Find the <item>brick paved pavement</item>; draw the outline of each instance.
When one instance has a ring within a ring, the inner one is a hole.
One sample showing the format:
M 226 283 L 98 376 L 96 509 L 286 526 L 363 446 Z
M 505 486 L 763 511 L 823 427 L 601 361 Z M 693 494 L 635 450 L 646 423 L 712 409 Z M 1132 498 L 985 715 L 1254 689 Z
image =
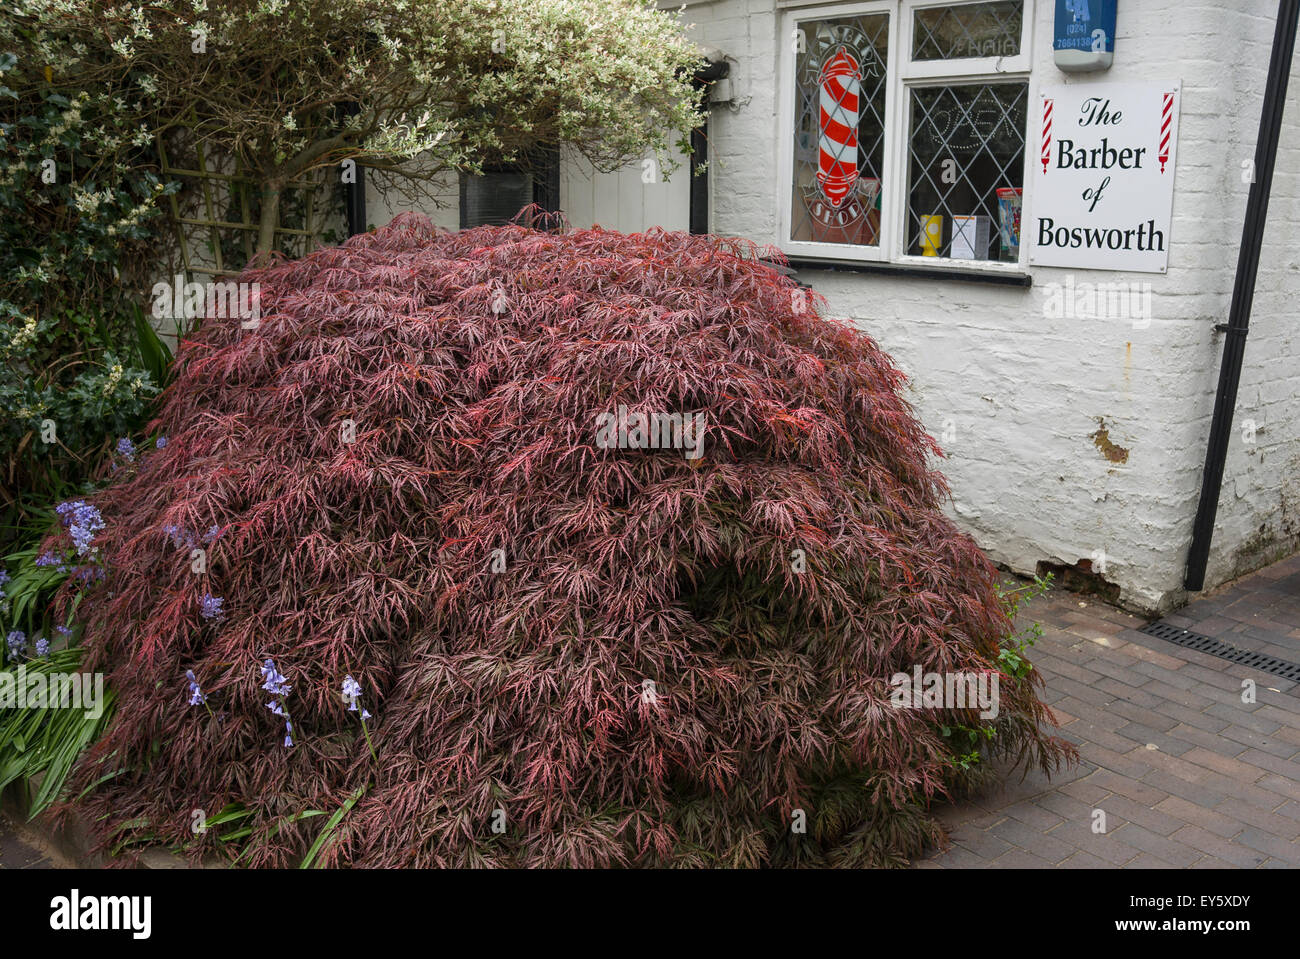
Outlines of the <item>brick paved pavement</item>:
M 1206 635 L 1210 635 L 1244 649 L 1259 652 L 1292 662 L 1300 663 L 1300 555 L 1276 564 L 1192 603 L 1165 618 L 1167 622 Z
M 1063 724 L 1059 734 L 1079 745 L 1081 764 L 1049 781 L 1041 775 L 1014 776 L 997 792 L 939 810 L 954 846 L 917 862 L 919 868 L 1003 867 L 1114 868 L 1293 868 L 1300 865 L 1300 690 L 1295 683 L 1136 632 L 1144 621 L 1101 603 L 1057 590 L 1022 609 L 1023 620 L 1043 622 L 1044 635 L 1029 656 L 1047 683 L 1044 696 Z M 1294 556 L 1194 602 L 1166 620 L 1244 648 L 1300 663 L 1300 556 Z M 1256 682 L 1256 703 L 1242 703 L 1242 680 Z M 1104 812 L 1106 832 L 1092 831 L 1096 810 Z

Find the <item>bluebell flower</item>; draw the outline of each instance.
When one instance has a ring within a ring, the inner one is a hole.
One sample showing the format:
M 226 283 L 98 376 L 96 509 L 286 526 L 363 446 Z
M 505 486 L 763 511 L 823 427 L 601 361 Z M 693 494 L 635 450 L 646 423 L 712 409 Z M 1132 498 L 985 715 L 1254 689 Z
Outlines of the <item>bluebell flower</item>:
M 56 631 L 62 636 L 66 638 L 70 636 L 72 631 L 68 626 L 62 625 L 56 626 Z
M 128 437 L 122 437 L 116 445 L 116 451 L 130 462 L 133 462 L 135 457 L 135 447 Z
M 348 711 L 357 712 L 359 707 L 359 700 L 362 693 L 362 688 L 350 674 L 345 676 L 342 688 L 343 699 L 348 703 Z M 363 707 L 360 707 L 361 717 L 363 722 L 371 718 L 371 714 Z
M 192 548 L 196 545 L 195 537 L 188 530 L 173 524 L 169 524 L 162 527 L 164 534 L 170 537 L 173 546 L 177 548 L 186 545 Z
M 360 697 L 363 689 L 349 673 L 345 678 L 342 685 L 342 692 L 344 700 L 348 703 L 348 711 L 355 712 L 360 708 L 362 728 L 368 748 L 373 759 L 378 763 L 378 758 L 365 723 L 372 716 L 364 707 L 360 707 Z
M 265 680 L 262 688 L 276 696 L 286 696 L 291 688 L 283 675 L 279 673 L 272 659 L 268 658 L 261 669 L 261 673 Z M 280 701 L 276 699 L 268 703 L 267 707 L 272 713 L 285 719 L 286 733 L 284 744 L 285 748 L 291 748 L 294 744 L 291 737 L 292 729 L 289 714 Z
M 357 711 L 359 698 L 363 692 L 360 686 L 350 674 L 346 675 L 342 687 L 342 694 L 344 699 L 348 704 L 348 711 Z
M 202 692 L 199 684 L 192 670 L 187 670 L 185 676 L 189 682 L 190 696 L 189 705 L 193 706 L 206 703 L 206 697 Z
M 60 555 L 51 550 L 47 550 L 35 559 L 35 565 L 39 567 L 55 567 L 57 572 L 63 574 L 69 572 L 69 568 L 64 562 Z
M 0 590 L 12 579 L 4 568 L 0 568 Z
M 98 508 L 81 500 L 61 503 L 56 508 L 77 549 L 78 555 L 84 555 L 92 550 L 91 542 L 96 532 L 103 529 L 105 525 Z
M 209 543 L 218 538 L 221 534 L 221 528 L 216 525 L 212 525 L 204 536 L 204 541 Z
M 274 695 L 280 696 L 287 695 L 291 688 L 283 675 L 278 672 L 272 659 L 268 658 L 260 670 L 265 681 L 262 688 Z
M 15 630 L 10 632 L 6 638 L 6 642 L 8 650 L 8 658 L 12 660 L 24 655 L 26 651 L 26 637 L 23 632 Z
M 42 637 L 38 637 L 35 642 L 36 657 L 43 658 L 49 655 L 49 641 Z
M 206 619 L 218 619 L 222 617 L 223 613 L 222 607 L 224 602 L 223 598 L 213 596 L 209 594 L 205 593 L 201 599 L 201 606 L 200 613 Z
M 166 447 L 168 441 L 165 436 L 160 436 L 156 441 L 155 445 L 157 449 L 162 449 Z

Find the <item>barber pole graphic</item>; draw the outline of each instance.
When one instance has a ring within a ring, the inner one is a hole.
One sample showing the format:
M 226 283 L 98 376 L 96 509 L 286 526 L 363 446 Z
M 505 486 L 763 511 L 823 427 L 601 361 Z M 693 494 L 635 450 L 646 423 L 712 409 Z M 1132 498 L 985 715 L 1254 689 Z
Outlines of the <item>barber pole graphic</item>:
M 861 73 L 858 61 L 841 45 L 834 55 L 823 66 L 819 76 L 820 96 L 820 118 L 819 161 L 816 179 L 822 193 L 833 209 L 843 206 L 859 177 L 857 131 L 859 119 L 861 88 Z
M 1165 173 L 1166 167 L 1170 154 L 1170 149 L 1174 92 L 1164 92 L 1158 156 L 1160 164 L 1160 173 Z
M 1050 162 L 1052 119 L 1054 100 L 1049 98 L 1043 98 L 1043 121 L 1041 159 L 1044 175 L 1047 171 Z

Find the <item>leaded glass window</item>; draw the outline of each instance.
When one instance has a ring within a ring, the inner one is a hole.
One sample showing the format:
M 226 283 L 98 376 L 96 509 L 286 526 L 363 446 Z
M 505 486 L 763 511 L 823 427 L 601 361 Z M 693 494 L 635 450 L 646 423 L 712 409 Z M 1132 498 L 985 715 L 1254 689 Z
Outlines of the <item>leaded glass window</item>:
M 1018 264 L 1028 115 L 1027 102 L 1031 63 L 1028 38 L 1033 34 L 1034 7 L 1023 0 L 864 0 L 804 9 L 802 2 L 784 17 L 793 41 L 785 57 L 783 115 L 793 140 L 783 161 L 782 239 L 791 257 L 894 262 L 920 257 L 937 261 Z
M 909 155 L 908 254 L 988 261 L 1018 257 L 1018 235 L 1013 248 L 1002 221 L 1019 217 L 1019 192 L 1023 185 L 1027 84 L 1018 82 L 922 87 L 911 90 Z
M 1017 56 L 1020 52 L 1023 17 L 1023 0 L 996 0 L 998 1 L 921 8 L 914 11 L 912 59 L 922 61 L 997 56 L 1002 57 Z
M 874 246 L 879 243 L 880 213 L 879 205 L 884 165 L 887 64 L 890 19 L 888 13 L 803 22 L 796 37 L 795 118 L 791 240 Z

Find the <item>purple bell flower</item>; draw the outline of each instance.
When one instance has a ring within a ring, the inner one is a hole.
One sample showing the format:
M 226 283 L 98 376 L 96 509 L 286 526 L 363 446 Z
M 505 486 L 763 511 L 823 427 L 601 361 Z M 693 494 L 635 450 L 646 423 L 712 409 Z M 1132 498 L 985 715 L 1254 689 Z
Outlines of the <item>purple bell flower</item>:
M 201 599 L 201 603 L 200 614 L 206 619 L 212 620 L 222 618 L 224 599 L 205 593 Z
M 206 703 L 206 697 L 202 692 L 199 684 L 192 670 L 187 670 L 185 675 L 189 683 L 190 694 L 189 705 L 193 706 Z
M 268 658 L 265 662 L 261 670 L 262 675 L 265 681 L 262 688 L 274 695 L 280 696 L 287 695 L 291 688 L 287 683 L 286 677 L 279 673 L 272 659 Z

